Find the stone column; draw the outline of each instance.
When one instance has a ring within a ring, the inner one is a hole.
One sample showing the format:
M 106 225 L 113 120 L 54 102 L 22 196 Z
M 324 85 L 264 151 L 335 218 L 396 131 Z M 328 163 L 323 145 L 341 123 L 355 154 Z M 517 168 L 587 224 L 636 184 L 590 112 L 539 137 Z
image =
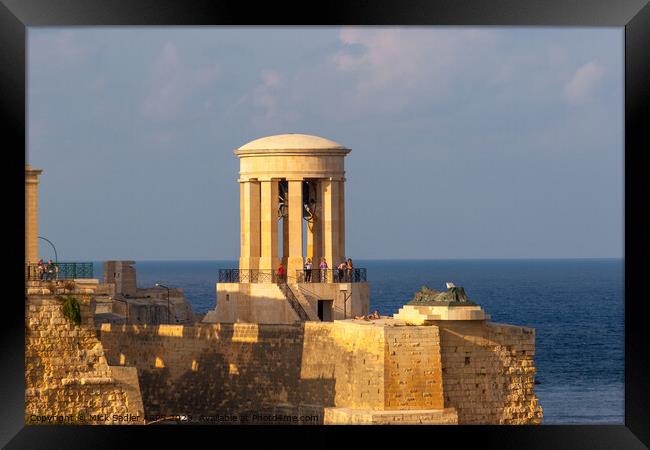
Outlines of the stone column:
M 289 252 L 289 228 L 288 217 L 282 218 L 282 222 L 283 247 L 281 258 L 281 260 L 286 272 L 288 258 Z
M 248 252 L 248 240 L 246 215 L 247 207 L 247 198 L 245 186 L 246 186 L 246 182 L 239 180 L 240 192 L 240 252 L 239 269 L 243 270 L 248 268 L 248 262 L 247 258 Z
M 339 251 L 342 258 L 350 256 L 346 254 L 345 237 L 345 179 L 343 179 L 338 182 L 339 184 L 339 199 L 338 203 L 339 207 Z
M 278 181 L 270 179 L 268 180 L 261 180 L 261 246 L 261 254 L 259 264 L 259 268 L 263 270 L 271 270 L 274 274 L 279 266 L 278 247 Z
M 324 255 L 330 269 L 335 269 L 341 261 L 339 234 L 340 226 L 338 201 L 340 200 L 339 195 L 339 184 L 338 180 L 326 179 L 322 181 L 323 189 L 323 245 Z
M 248 180 L 241 183 L 240 191 L 241 235 L 241 243 L 240 266 L 240 270 L 254 269 L 258 269 L 260 254 L 260 183 L 256 180 Z
M 38 263 L 38 191 L 39 177 L 42 172 L 40 169 L 33 169 L 29 164 L 25 164 L 25 263 Z
M 316 183 L 316 202 L 314 214 L 315 214 L 315 218 L 311 225 L 308 225 L 307 238 L 307 256 L 312 259 L 313 267 L 317 268 L 323 253 L 322 250 L 322 207 L 321 184 L 319 179 Z
M 289 196 L 289 221 L 288 231 L 289 251 L 287 265 L 287 275 L 289 281 L 295 280 L 297 270 L 303 270 L 302 233 L 302 219 L 303 204 L 302 187 L 303 179 L 292 179 L 288 180 Z

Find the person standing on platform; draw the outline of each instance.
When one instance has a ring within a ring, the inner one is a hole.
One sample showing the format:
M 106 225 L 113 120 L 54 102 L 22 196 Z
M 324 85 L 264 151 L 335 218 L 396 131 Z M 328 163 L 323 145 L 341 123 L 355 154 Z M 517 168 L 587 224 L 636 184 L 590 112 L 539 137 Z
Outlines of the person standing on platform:
M 304 269 L 305 269 L 305 281 L 307 282 L 311 282 L 312 276 L 312 270 L 313 266 L 311 258 L 307 258 Z
M 338 265 L 337 270 L 338 268 L 338 282 L 344 282 L 345 272 L 347 266 L 345 260 L 344 260 Z
M 48 263 L 46 267 L 47 273 L 46 279 L 51 280 L 57 279 L 56 278 L 56 276 L 57 268 L 52 259 L 49 259 Z
M 354 270 L 353 262 L 352 262 L 351 258 L 348 258 L 347 263 L 347 268 L 346 266 L 347 274 L 347 281 L 350 282 L 356 281 L 358 280 L 353 280 Z
M 283 266 L 281 262 L 278 268 L 277 275 L 278 283 L 283 283 L 285 278 L 285 271 Z
M 37 267 L 37 275 L 39 280 L 43 280 L 44 279 L 45 271 L 45 266 L 43 260 L 44 259 L 39 259 Z
M 327 280 L 327 273 L 328 265 L 326 261 L 326 258 L 323 257 L 319 265 L 320 273 L 320 282 L 326 282 Z

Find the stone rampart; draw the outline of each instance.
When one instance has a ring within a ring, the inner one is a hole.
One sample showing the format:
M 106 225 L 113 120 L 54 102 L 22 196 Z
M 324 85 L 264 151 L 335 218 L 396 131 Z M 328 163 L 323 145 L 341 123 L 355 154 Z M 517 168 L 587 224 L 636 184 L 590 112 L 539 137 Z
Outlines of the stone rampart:
M 63 300 L 51 295 L 28 295 L 25 307 L 26 334 L 25 351 L 25 424 L 53 423 L 76 424 L 90 423 L 97 424 L 143 424 L 143 412 L 135 370 L 128 368 L 119 368 L 120 373 L 117 380 L 106 360 L 102 345 L 96 336 L 91 311 L 91 294 L 73 294 L 79 300 L 82 320 L 80 325 L 71 324 L 62 312 Z
M 109 364 L 137 367 L 145 412 L 149 415 L 167 416 L 184 415 L 213 417 L 284 413 L 309 413 L 319 416 L 317 423 L 539 423 L 542 414 L 533 391 L 534 369 L 532 362 L 534 335 L 530 329 L 476 321 L 469 324 L 444 323 L 440 326 L 407 326 L 391 319 L 372 321 L 307 322 L 293 325 L 238 323 L 198 324 L 194 326 L 172 325 L 101 325 L 101 337 Z
M 441 337 L 442 375 L 445 399 L 445 406 L 457 408 L 459 424 L 540 424 L 542 419 L 542 410 L 534 393 L 534 379 L 535 373 L 534 360 L 535 338 L 534 329 L 518 326 L 479 321 L 437 321 Z

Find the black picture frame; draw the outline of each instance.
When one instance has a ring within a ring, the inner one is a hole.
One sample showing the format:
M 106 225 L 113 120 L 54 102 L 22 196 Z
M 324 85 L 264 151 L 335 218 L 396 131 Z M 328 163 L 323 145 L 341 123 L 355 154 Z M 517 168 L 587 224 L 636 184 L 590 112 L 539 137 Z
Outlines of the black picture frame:
M 475 443 L 481 447 L 514 448 L 603 448 L 622 449 L 645 448 L 650 444 L 648 407 L 650 403 L 648 342 L 644 332 L 647 321 L 642 311 L 644 298 L 642 265 L 645 249 L 640 240 L 646 221 L 641 218 L 646 191 L 643 181 L 641 158 L 650 148 L 650 126 L 643 122 L 650 107 L 650 7 L 648 0 L 489 0 L 331 1 L 320 3 L 294 3 L 217 1 L 123 0 L 110 2 L 98 0 L 0 0 L 0 107 L 5 155 L 12 154 L 11 170 L 4 172 L 15 204 L 5 215 L 9 227 L 6 241 L 15 245 L 10 254 L 11 290 L 5 290 L 0 358 L 3 375 L 0 391 L 3 407 L 3 419 L 0 423 L 0 443 L 8 448 L 111 448 L 132 447 L 134 437 L 187 446 L 205 438 L 207 443 L 220 444 L 225 433 L 238 432 L 239 446 L 254 438 L 280 441 L 284 445 L 291 444 L 314 445 L 314 433 L 335 434 L 326 441 L 336 446 L 338 432 L 359 433 L 366 445 L 376 445 L 390 435 L 398 433 L 406 445 L 433 445 L 443 439 L 451 439 L 452 445 Z M 297 427 L 290 430 L 290 439 L 277 433 L 288 430 L 283 427 L 252 428 L 191 426 L 168 427 L 24 426 L 24 305 L 18 301 L 24 294 L 18 260 L 24 248 L 19 237 L 25 226 L 19 221 L 22 196 L 14 194 L 24 183 L 24 152 L 26 144 L 26 33 L 29 26 L 198 25 L 234 25 L 456 25 L 625 27 L 625 425 L 583 425 L 569 426 L 554 425 L 513 427 L 509 426 L 405 427 Z

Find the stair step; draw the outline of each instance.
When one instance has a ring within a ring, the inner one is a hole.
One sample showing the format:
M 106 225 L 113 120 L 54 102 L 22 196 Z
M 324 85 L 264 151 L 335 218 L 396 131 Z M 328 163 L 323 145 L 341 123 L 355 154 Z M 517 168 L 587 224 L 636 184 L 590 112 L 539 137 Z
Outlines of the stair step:
M 313 309 L 305 297 L 298 284 L 293 283 L 288 285 L 301 305 L 303 309 L 307 314 L 307 315 L 311 321 L 321 321 L 317 314 Z

